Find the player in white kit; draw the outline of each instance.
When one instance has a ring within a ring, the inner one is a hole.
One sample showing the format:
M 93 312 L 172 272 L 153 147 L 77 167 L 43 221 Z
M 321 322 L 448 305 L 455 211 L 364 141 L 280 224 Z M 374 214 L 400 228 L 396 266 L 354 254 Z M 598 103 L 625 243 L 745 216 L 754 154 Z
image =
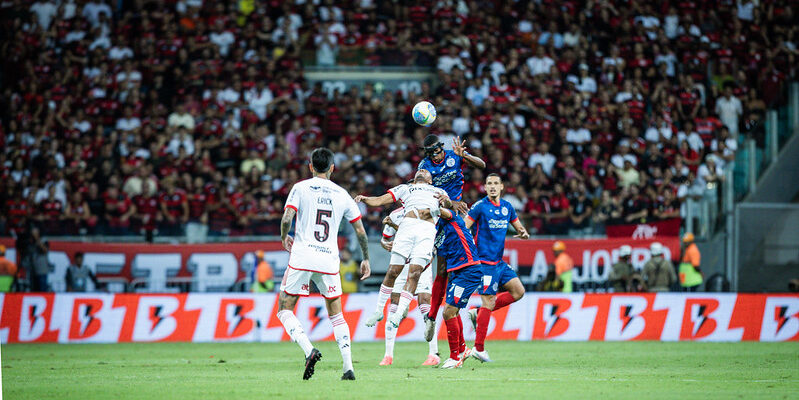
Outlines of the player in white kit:
M 363 260 L 360 265 L 361 281 L 370 275 L 368 241 L 357 205 L 345 190 L 329 179 L 334 169 L 332 152 L 324 147 L 313 150 L 309 166 L 314 178 L 297 182 L 289 193 L 281 223 L 281 238 L 285 249 L 290 252 L 289 262 L 280 287 L 278 318 L 293 341 L 299 344 L 305 353 L 306 359 L 303 379 L 308 379 L 313 375 L 315 363 L 323 356 L 310 342 L 299 321 L 293 313 L 298 297 L 309 295 L 311 280 L 325 298 L 329 318 L 333 326 L 333 332 L 343 358 L 343 371 L 342 380 L 355 380 L 351 356 L 351 343 L 349 327 L 343 316 L 340 298 L 342 293 L 339 271 L 340 260 L 337 237 L 340 223 L 343 217 L 353 225 L 363 254 Z M 296 214 L 295 237 L 287 236 Z
M 365 324 L 371 327 L 383 318 L 383 310 L 391 294 L 395 280 L 407 262 L 409 266 L 408 278 L 400 298 L 397 311 L 387 322 L 397 328 L 408 309 L 423 269 L 430 263 L 433 254 L 437 220 L 440 213 L 440 207 L 453 208 L 452 203 L 444 190 L 432 186 L 432 178 L 428 170 L 417 170 L 413 183 L 400 185 L 388 190 L 386 194 L 378 197 L 356 196 L 355 201 L 374 207 L 389 205 L 397 201 L 403 205 L 405 212 L 393 242 L 389 269 L 381 286 L 375 311 Z
M 431 296 L 432 278 L 432 269 L 427 265 L 422 272 L 415 293 L 417 297 L 419 311 L 424 316 L 429 312 Z M 382 247 L 391 252 L 393 245 L 393 240 L 405 211 L 404 207 L 400 207 L 391 212 L 383 221 L 384 225 L 381 242 Z M 398 303 L 406 282 L 409 269 L 407 264 L 394 282 L 389 309 L 389 318 L 396 312 Z M 385 334 L 386 350 L 383 360 L 378 364 L 382 366 L 393 364 L 393 353 L 395 340 L 398 329 L 387 323 L 385 327 Z M 429 354 L 422 365 L 437 365 L 441 362 L 438 353 L 438 340 L 434 338 L 429 341 Z

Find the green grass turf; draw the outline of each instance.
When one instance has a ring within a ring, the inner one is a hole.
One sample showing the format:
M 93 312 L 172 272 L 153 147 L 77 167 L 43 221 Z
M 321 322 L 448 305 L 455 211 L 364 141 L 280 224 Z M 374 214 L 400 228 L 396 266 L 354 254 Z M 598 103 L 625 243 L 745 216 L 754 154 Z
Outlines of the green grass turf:
M 292 343 L 264 344 L 74 344 L 2 345 L 2 372 L 3 394 L 5 399 L 196 399 L 321 398 L 374 399 L 378 398 L 417 399 L 436 398 L 447 399 L 594 398 L 633 399 L 670 398 L 691 399 L 732 398 L 799 399 L 799 343 L 670 343 L 648 342 L 622 343 L 488 342 L 487 349 L 496 362 L 483 364 L 471 359 L 460 370 L 443 370 L 420 366 L 426 353 L 427 343 L 397 343 L 394 366 L 378 367 L 383 351 L 383 343 L 354 343 L 356 382 L 341 382 L 341 358 L 335 343 L 317 343 L 324 356 L 311 381 L 302 381 L 303 357 L 300 348 Z M 439 343 L 443 351 L 447 343 Z

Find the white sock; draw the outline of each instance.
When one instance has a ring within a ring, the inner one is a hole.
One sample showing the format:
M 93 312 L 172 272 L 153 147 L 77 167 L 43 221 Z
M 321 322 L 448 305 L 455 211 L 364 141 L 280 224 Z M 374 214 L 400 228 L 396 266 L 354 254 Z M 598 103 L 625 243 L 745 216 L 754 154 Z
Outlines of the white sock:
M 350 331 L 347 323 L 342 313 L 340 313 L 329 317 L 333 326 L 333 332 L 341 353 L 343 362 L 343 372 L 353 370 L 351 352 L 351 348 Z
M 386 349 L 385 352 L 385 356 L 393 357 L 394 346 L 397 330 L 393 328 L 392 324 L 387 322 L 385 325 L 385 345 Z M 389 305 L 389 320 L 393 314 L 396 313 L 397 305 L 393 303 Z
M 429 348 L 429 355 L 436 355 L 438 352 L 438 339 L 434 336 L 432 340 L 428 342 Z M 420 304 L 418 308 L 423 317 L 429 313 L 431 305 L 427 304 Z
M 403 290 L 401 294 L 398 306 L 396 312 L 403 316 L 406 313 L 413 298 L 413 296 L 410 292 Z
M 288 333 L 292 340 L 300 346 L 304 352 L 306 357 L 310 356 L 313 346 L 304 331 L 299 321 L 291 310 L 282 310 L 277 313 L 278 318 L 284 327 L 285 331 Z
M 375 311 L 382 314 L 384 310 L 386 304 L 391 296 L 393 288 L 386 286 L 381 284 L 381 287 L 379 293 Z

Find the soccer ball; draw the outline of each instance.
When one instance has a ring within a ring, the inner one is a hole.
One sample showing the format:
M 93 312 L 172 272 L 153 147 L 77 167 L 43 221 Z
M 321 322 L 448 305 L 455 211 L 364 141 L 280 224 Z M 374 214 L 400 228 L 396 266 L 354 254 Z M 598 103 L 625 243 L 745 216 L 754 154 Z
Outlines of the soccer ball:
M 414 106 L 412 112 L 412 116 L 415 122 L 421 125 L 426 127 L 431 125 L 435 121 L 437 114 L 435 107 L 429 102 L 425 101 L 421 101 Z

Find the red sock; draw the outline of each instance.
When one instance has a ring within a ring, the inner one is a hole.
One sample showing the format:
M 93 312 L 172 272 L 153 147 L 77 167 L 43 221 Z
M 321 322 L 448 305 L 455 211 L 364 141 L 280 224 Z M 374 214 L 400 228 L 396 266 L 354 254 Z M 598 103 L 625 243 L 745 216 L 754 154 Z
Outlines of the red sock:
M 477 321 L 475 342 L 475 349 L 478 351 L 484 351 L 484 344 L 487 333 L 487 329 L 490 322 L 490 315 L 491 311 L 486 308 L 482 307 L 478 309 L 477 317 Z
M 435 279 L 431 291 L 431 305 L 430 310 L 428 314 L 429 318 L 436 320 L 437 313 L 439 308 L 442 303 L 446 288 L 446 275 L 438 275 Z
M 463 323 L 460 314 L 456 314 L 458 315 L 456 317 L 459 329 L 459 353 L 461 353 L 465 352 L 466 348 L 466 347 L 463 330 Z
M 492 311 L 496 311 L 511 304 L 515 301 L 512 295 L 508 292 L 502 292 L 496 296 L 495 306 Z
M 446 325 L 447 331 L 447 337 L 450 349 L 450 358 L 454 360 L 458 360 L 459 350 L 459 327 L 457 318 L 453 318 L 444 321 Z

